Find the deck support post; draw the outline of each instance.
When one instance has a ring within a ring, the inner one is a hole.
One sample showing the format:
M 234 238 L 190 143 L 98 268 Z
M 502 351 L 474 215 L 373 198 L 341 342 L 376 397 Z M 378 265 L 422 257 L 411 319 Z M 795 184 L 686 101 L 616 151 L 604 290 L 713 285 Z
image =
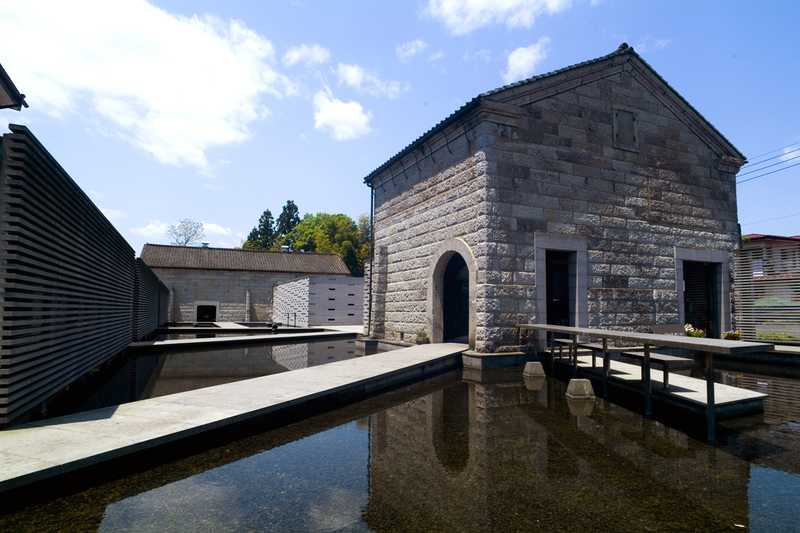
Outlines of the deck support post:
M 606 400 L 608 397 L 608 384 L 610 369 L 610 364 L 609 355 L 607 347 L 607 338 L 603 337 L 602 339 L 603 357 L 603 396 Z
M 571 346 L 572 364 L 573 369 L 572 370 L 573 376 L 577 376 L 577 348 L 578 350 L 577 343 L 577 334 L 573 336 L 572 341 L 573 341 Z
M 651 384 L 650 365 L 650 345 L 646 343 L 644 345 L 644 351 L 642 367 L 642 379 L 644 398 L 644 415 L 649 418 L 652 414 Z
M 706 411 L 707 433 L 707 439 L 709 443 L 715 443 L 716 439 L 716 419 L 715 396 L 713 369 L 713 354 L 709 352 L 705 352 L 705 373 L 707 394 L 706 403 L 707 401 Z

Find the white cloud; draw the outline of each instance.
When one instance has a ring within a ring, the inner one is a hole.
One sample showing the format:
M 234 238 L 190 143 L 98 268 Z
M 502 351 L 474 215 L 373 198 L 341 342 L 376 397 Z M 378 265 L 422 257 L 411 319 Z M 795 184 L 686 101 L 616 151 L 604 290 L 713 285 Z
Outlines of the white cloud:
M 542 14 L 553 14 L 569 8 L 572 0 L 429 0 L 426 9 L 427 14 L 443 23 L 452 34 L 462 35 L 492 24 L 503 24 L 510 28 L 530 28 L 534 23 L 536 18 Z
M 230 228 L 224 227 L 220 225 L 212 223 L 203 222 L 203 228 L 206 235 L 223 236 L 229 236 L 233 234 L 233 232 Z
M 535 43 L 526 47 L 521 47 L 514 50 L 508 55 L 506 69 L 503 75 L 504 82 L 508 83 L 530 77 L 535 71 L 537 67 L 547 56 L 550 40 L 548 37 L 542 37 Z
M 301 63 L 307 66 L 319 65 L 329 62 L 331 54 L 329 50 L 317 44 L 303 44 L 289 48 L 283 57 L 283 64 L 290 66 Z
M 390 99 L 396 98 L 409 89 L 409 84 L 398 81 L 388 81 L 382 80 L 374 74 L 365 70 L 364 68 L 356 64 L 346 64 L 338 63 L 336 71 L 340 85 L 344 85 L 366 94 L 373 96 L 386 97 Z
M 161 238 L 165 237 L 169 228 L 169 224 L 158 220 L 151 220 L 145 226 L 131 228 L 130 232 L 136 235 L 151 239 Z
M 433 53 L 428 57 L 428 61 L 433 63 L 441 60 L 445 58 L 445 53 L 441 50 L 437 50 L 437 51 Z
M 363 109 L 362 105 L 355 101 L 344 101 L 335 98 L 328 88 L 316 93 L 313 100 L 314 110 L 315 128 L 326 132 L 334 139 L 340 141 L 355 139 L 370 133 L 370 125 L 371 115 Z
M 782 153 L 779 158 L 780 161 L 787 161 L 791 159 L 797 158 L 800 154 L 800 145 L 793 145 L 783 149 Z
M 116 1 L 90 0 L 78 3 L 31 1 L 0 4 L 0 48 L 3 52 L 3 63 L 14 76 L 14 80 L 27 95 L 32 110 L 73 121 L 76 114 L 86 115 L 94 113 L 101 118 L 101 125 L 166 164 L 192 166 L 203 169 L 208 166 L 207 151 L 214 147 L 246 141 L 250 135 L 248 125 L 266 116 L 265 96 L 280 97 L 296 92 L 293 82 L 274 68 L 275 54 L 272 43 L 237 20 L 223 20 L 208 16 L 184 16 L 172 14 L 145 1 Z
M 396 55 L 401 62 L 406 62 L 427 48 L 428 44 L 422 39 L 414 39 L 416 40 L 408 41 L 396 46 Z
M 127 217 L 127 213 L 123 211 L 118 209 L 108 208 L 102 208 L 101 206 L 100 210 L 110 222 L 117 222 L 123 220 Z
M 655 51 L 665 49 L 671 45 L 671 40 L 664 38 L 654 38 L 651 36 L 646 36 L 638 42 L 634 44 L 634 49 L 640 53 L 646 53 L 650 51 Z

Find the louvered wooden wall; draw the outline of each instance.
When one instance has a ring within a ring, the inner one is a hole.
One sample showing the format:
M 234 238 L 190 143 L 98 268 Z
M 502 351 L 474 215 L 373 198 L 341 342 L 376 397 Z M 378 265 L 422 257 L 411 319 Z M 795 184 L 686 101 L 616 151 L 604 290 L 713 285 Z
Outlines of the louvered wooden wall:
M 147 339 L 161 325 L 167 322 L 169 290 L 156 275 L 141 259 L 136 258 L 136 273 L 134 295 L 134 330 L 133 335 L 135 340 Z
M 0 425 L 35 406 L 95 366 L 123 350 L 134 339 L 134 323 L 140 324 L 144 332 L 153 325 L 147 313 L 154 308 L 151 301 L 142 306 L 140 315 L 133 314 L 136 267 L 134 252 L 125 240 L 26 127 L 10 125 L 11 133 L 2 136 L 0 150 L 0 287 Z M 152 278 L 142 284 L 148 294 L 154 292 Z
M 777 344 L 800 344 L 800 242 L 771 240 L 762 244 L 752 243 L 737 252 L 734 290 L 736 327 L 740 329 L 744 339 L 773 342 Z

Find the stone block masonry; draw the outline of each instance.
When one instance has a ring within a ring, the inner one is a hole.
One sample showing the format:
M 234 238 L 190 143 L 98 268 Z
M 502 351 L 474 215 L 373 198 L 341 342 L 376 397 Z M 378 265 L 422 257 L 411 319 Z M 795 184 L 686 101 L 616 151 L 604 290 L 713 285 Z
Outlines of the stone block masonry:
M 516 342 L 515 323 L 547 321 L 544 256 L 549 248 L 579 253 L 576 269 L 581 278 L 571 285 L 583 294 L 571 296 L 571 315 L 578 325 L 646 331 L 656 324 L 674 324 L 683 321 L 682 262 L 688 257 L 706 257 L 721 265 L 724 289 L 731 275 L 732 253 L 739 244 L 735 175 L 745 158 L 631 49 L 623 46 L 614 54 L 480 95 L 366 178 L 374 190 L 375 253 L 372 309 L 373 335 L 413 341 L 418 331 L 432 332 L 437 326 L 428 296 L 436 285 L 431 277 L 440 245 L 455 238 L 466 244 L 477 268 L 470 304 L 475 311 L 474 350 L 491 352 Z M 727 292 L 719 309 L 726 316 L 731 306 Z M 720 324 L 729 324 L 729 318 L 722 315 Z

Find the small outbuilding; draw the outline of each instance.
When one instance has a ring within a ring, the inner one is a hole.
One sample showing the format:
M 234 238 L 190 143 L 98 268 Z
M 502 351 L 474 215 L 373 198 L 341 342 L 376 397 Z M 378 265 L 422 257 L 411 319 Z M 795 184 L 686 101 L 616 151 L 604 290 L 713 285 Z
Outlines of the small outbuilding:
M 274 286 L 319 275 L 329 279 L 341 279 L 343 284 L 352 277 L 342 258 L 334 254 L 259 251 L 239 249 L 145 244 L 140 257 L 170 290 L 169 322 L 238 322 L 285 321 L 273 313 Z
M 746 157 L 627 44 L 610 54 L 479 94 L 363 178 L 372 189 L 374 242 L 368 323 L 373 336 L 412 341 L 422 333 L 433 341 L 463 340 L 480 352 L 493 352 L 517 342 L 516 324 L 530 322 L 649 331 L 656 324 L 680 324 L 689 319 L 703 322 L 713 337 L 730 328 L 733 253 L 740 241 L 736 199 L 736 175 Z

